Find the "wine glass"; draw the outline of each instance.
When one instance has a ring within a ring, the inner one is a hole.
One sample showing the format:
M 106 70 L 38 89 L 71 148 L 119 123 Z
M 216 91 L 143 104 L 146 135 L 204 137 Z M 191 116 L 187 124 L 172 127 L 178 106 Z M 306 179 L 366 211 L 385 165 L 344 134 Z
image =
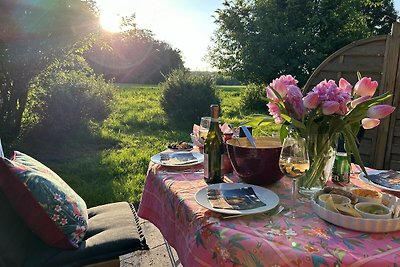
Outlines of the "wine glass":
M 199 132 L 199 137 L 204 141 L 206 138 L 210 127 L 211 121 L 211 117 L 201 117 Z
M 287 215 L 293 218 L 297 217 L 296 211 L 297 197 L 297 184 L 296 180 L 304 175 L 308 170 L 310 165 L 309 160 L 307 148 L 305 139 L 300 137 L 295 137 L 289 136 L 284 139 L 279 160 L 279 165 L 280 169 L 285 176 L 292 178 L 292 207 Z

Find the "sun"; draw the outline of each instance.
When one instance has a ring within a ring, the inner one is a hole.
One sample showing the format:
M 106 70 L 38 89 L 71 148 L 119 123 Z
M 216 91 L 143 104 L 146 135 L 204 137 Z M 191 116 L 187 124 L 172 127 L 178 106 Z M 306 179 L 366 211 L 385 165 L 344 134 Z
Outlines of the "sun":
M 102 28 L 108 31 L 113 32 L 117 32 L 121 31 L 120 22 L 121 24 L 121 17 L 117 14 L 109 12 L 102 12 L 100 16 L 100 24 Z

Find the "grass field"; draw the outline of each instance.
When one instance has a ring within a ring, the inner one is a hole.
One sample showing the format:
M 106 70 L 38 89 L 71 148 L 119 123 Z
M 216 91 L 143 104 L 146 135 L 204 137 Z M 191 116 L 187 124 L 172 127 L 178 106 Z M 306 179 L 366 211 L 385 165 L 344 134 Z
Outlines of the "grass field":
M 139 203 L 149 161 L 151 156 L 165 149 L 166 145 L 172 142 L 181 140 L 190 141 L 191 125 L 182 125 L 169 122 L 159 103 L 161 93 L 159 86 L 118 84 L 118 91 L 111 116 L 101 124 L 93 124 L 90 132 L 79 132 L 63 143 L 49 146 L 43 142 L 20 145 L 20 150 L 28 152 L 56 171 L 75 191 L 83 197 L 89 206 L 116 201 L 131 201 Z M 236 86 L 222 86 L 217 89 L 222 100 L 222 121 L 237 125 L 246 120 L 239 110 L 240 91 L 244 87 Z

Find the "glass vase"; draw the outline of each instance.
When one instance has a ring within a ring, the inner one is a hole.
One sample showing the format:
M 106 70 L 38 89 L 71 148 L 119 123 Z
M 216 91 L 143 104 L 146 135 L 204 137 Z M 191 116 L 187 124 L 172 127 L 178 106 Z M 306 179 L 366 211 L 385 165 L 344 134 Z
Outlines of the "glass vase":
M 325 187 L 329 177 L 331 176 L 333 166 L 335 158 L 337 141 L 338 137 L 327 134 L 317 134 L 313 135 L 306 137 L 309 155 L 310 163 L 310 168 L 304 176 L 299 179 L 298 184 L 298 189 L 300 194 L 309 198 L 316 192 L 324 188 Z

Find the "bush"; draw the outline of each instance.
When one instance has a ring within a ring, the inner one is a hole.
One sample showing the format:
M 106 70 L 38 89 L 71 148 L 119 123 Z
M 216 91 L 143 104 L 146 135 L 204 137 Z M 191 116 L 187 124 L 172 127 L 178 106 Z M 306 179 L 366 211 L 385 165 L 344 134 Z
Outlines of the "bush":
M 258 85 L 252 84 L 247 86 L 246 87 L 246 88 L 242 91 L 240 99 L 240 109 L 244 111 L 254 112 L 259 113 L 265 113 L 266 111 L 266 104 L 267 104 L 266 100 L 262 99 L 266 97 L 265 87 Z
M 168 76 L 166 80 L 161 86 L 162 90 L 162 94 L 160 102 L 162 108 L 170 119 L 175 121 L 197 123 L 200 121 L 201 116 L 210 115 L 210 104 L 220 104 L 220 100 L 216 94 L 216 90 L 212 81 L 211 77 L 201 76 L 195 76 L 183 70 L 175 70 Z
M 94 74 L 92 70 L 81 56 L 73 55 L 69 55 L 63 60 L 57 61 L 48 68 L 36 78 L 31 85 L 26 107 L 23 118 L 23 128 L 25 132 L 33 129 L 38 130 L 42 130 L 49 135 L 62 133 L 66 134 L 77 128 L 86 126 L 90 120 L 99 121 L 105 119 L 108 115 L 110 111 L 109 104 L 112 99 L 114 87 L 110 84 L 106 83 L 102 77 Z

